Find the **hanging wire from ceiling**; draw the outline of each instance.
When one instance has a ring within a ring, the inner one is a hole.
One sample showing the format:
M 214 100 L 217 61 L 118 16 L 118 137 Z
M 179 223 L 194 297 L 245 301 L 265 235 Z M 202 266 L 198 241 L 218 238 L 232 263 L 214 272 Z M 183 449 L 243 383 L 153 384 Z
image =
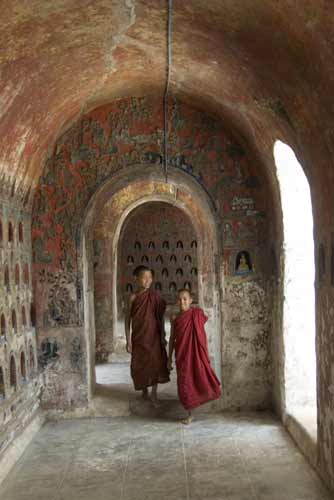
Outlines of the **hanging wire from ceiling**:
M 166 80 L 164 93 L 163 100 L 163 108 L 164 130 L 164 136 L 163 140 L 164 146 L 163 165 L 166 183 L 168 183 L 168 162 L 169 164 L 168 155 L 168 134 L 168 101 L 170 86 L 170 80 L 172 61 L 172 21 L 173 7 L 172 0 L 167 0 L 168 4 L 167 27 L 167 41 L 166 74 Z

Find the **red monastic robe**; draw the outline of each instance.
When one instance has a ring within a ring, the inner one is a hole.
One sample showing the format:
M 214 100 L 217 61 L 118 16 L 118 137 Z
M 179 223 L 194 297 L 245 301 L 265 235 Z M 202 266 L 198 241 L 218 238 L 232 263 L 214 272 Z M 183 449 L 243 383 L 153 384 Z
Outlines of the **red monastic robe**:
M 204 326 L 208 318 L 200 308 L 194 307 L 183 313 L 174 320 L 175 344 L 175 352 L 177 375 L 178 394 L 181 402 L 185 409 L 190 410 L 212 400 L 218 399 L 221 395 L 220 382 L 211 367 L 208 352 L 206 334 Z
M 158 383 L 165 383 L 169 381 L 169 373 L 167 367 L 167 356 L 165 346 L 162 345 L 162 339 L 164 315 L 166 307 L 166 303 L 159 294 L 151 290 L 148 290 L 136 296 L 133 302 L 131 309 L 132 331 L 132 344 L 131 375 L 133 379 L 136 390 L 140 390 Z

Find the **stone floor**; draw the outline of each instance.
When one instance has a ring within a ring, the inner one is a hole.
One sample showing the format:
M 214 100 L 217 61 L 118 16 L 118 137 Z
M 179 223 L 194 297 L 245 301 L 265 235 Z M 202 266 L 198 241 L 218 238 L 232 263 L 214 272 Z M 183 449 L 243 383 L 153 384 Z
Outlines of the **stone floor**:
M 152 406 L 144 403 L 141 397 L 140 391 L 134 391 L 133 384 L 130 374 L 130 369 L 129 360 L 126 355 L 122 354 L 117 356 L 112 363 L 101 364 L 96 366 L 96 378 L 97 384 L 95 396 L 93 401 L 94 409 L 94 416 L 103 417 L 108 417 L 127 416 L 134 414 L 141 416 L 165 417 L 180 416 L 184 416 L 184 411 L 179 403 L 177 395 L 176 376 L 175 369 L 171 374 L 171 381 L 167 384 L 159 385 L 159 396 L 161 403 L 159 410 L 153 411 Z M 211 403 L 202 407 L 199 411 L 200 413 L 208 411 L 215 408 L 216 403 Z
M 96 381 L 98 385 L 108 386 L 119 391 L 122 389 L 130 397 L 140 394 L 133 390 L 133 382 L 130 373 L 130 357 L 126 354 L 119 354 L 114 357 L 112 363 L 105 363 L 96 365 Z M 163 384 L 159 386 L 159 391 L 163 399 L 177 399 L 176 373 L 174 369 L 171 373 L 171 381 L 167 384 Z
M 330 500 L 318 477 L 306 462 L 278 421 L 269 414 L 247 415 L 224 415 L 200 416 L 191 426 L 186 427 L 171 418 L 146 418 L 135 416 L 130 417 L 69 420 L 46 424 L 31 444 L 3 484 L 0 496 L 2 500 L 197 500 Z
M 307 463 L 277 419 L 269 414 L 208 414 L 202 407 L 191 426 L 185 427 L 177 421 L 183 414 L 183 410 L 177 400 L 175 376 L 173 372 L 172 383 L 162 386 L 160 391 L 161 407 L 155 410 L 150 403 L 143 401 L 133 389 L 127 356 L 114 359 L 112 364 L 96 366 L 97 382 L 105 407 L 122 407 L 121 402 L 126 402 L 129 416 L 73 420 L 67 420 L 46 424 L 31 444 L 3 484 L 0 491 L 0 500 L 205 500 L 330 500 L 331 496 L 326 492 L 315 472 Z

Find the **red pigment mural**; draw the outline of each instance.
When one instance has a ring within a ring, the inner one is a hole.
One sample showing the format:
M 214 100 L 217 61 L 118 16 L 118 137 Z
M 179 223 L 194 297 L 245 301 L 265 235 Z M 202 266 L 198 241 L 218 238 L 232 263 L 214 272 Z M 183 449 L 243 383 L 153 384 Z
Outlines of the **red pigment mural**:
M 158 168 L 162 161 L 162 108 L 160 99 L 142 98 L 128 98 L 99 108 L 85 115 L 58 140 L 50 157 L 47 161 L 34 198 L 32 236 L 33 240 L 34 282 L 39 307 L 37 313 L 37 326 L 51 327 L 62 325 L 81 325 L 83 320 L 82 303 L 82 279 L 79 260 L 80 234 L 85 209 L 91 197 L 100 185 L 121 169 L 128 169 L 131 183 L 131 166 L 141 164 L 156 164 Z M 235 257 L 242 251 L 247 251 L 252 261 L 250 272 L 259 272 L 261 265 L 256 263 L 256 255 L 266 234 L 265 216 L 264 212 L 266 205 L 265 188 L 256 173 L 256 165 L 251 164 L 245 151 L 224 129 L 222 123 L 211 116 L 190 108 L 179 102 L 174 102 L 171 110 L 170 137 L 170 168 L 182 169 L 199 182 L 211 198 L 222 224 L 226 273 L 235 273 Z

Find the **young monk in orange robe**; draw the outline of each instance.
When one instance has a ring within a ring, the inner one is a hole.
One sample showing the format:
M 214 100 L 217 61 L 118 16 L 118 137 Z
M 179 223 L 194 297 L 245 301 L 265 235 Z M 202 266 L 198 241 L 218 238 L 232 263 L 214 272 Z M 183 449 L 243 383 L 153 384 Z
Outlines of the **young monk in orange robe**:
M 175 348 L 175 357 L 176 363 L 178 392 L 181 403 L 188 412 L 187 418 L 181 421 L 185 424 L 190 424 L 192 420 L 191 410 L 205 403 L 219 398 L 221 394 L 220 383 L 211 366 L 208 352 L 206 334 L 204 326 L 208 318 L 200 308 L 191 306 L 193 300 L 189 290 L 180 290 L 178 298 L 180 313 L 172 319 L 171 338 L 170 336 L 168 367 L 170 371 L 172 368 L 172 356 Z
M 127 346 L 127 350 L 131 355 L 131 374 L 134 384 L 135 390 L 142 390 L 144 399 L 149 399 L 148 387 L 152 387 L 150 399 L 155 406 L 158 406 L 158 400 L 157 393 L 158 383 L 165 383 L 169 381 L 169 372 L 167 368 L 167 355 L 165 345 L 164 315 L 166 307 L 166 303 L 159 294 L 150 288 L 153 280 L 153 274 L 151 270 L 145 266 L 140 266 L 134 270 L 138 285 L 138 292 L 130 296 L 129 301 L 128 310 L 125 320 L 125 326 Z

